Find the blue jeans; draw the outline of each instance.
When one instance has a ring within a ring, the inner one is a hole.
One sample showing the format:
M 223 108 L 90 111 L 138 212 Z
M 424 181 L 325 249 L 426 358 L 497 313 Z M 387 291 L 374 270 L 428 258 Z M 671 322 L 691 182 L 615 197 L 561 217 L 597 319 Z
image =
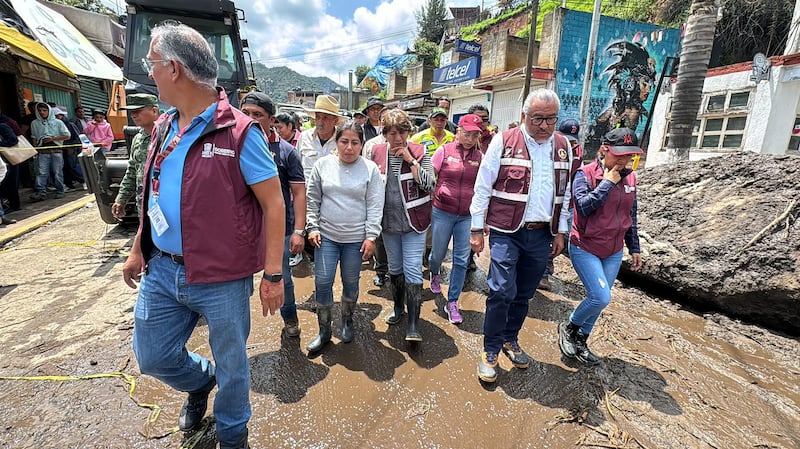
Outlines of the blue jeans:
M 352 302 L 356 302 L 359 294 L 359 284 L 362 259 L 361 247 L 364 242 L 350 243 L 338 243 L 322 236 L 320 247 L 315 249 L 314 255 L 316 302 L 321 305 L 330 305 L 334 303 L 333 292 L 333 286 L 337 265 L 340 265 L 340 274 L 343 288 L 342 298 Z
M 41 153 L 37 154 L 36 169 L 35 190 L 37 194 L 46 195 L 46 189 L 49 175 L 52 173 L 55 181 L 56 194 L 64 194 L 65 187 L 63 180 L 63 155 L 60 151 L 59 153 Z
M 245 431 L 251 414 L 249 397 L 250 373 L 245 344 L 250 331 L 250 298 L 253 292 L 252 275 L 239 280 L 207 284 L 187 284 L 185 267 L 160 254 L 149 260 L 147 272 L 143 277 L 134 311 L 133 347 L 141 373 L 151 375 L 178 391 L 189 392 L 202 390 L 215 374 L 218 387 L 213 409 L 217 422 L 217 436 L 220 443 L 234 445 Z M 201 314 L 208 323 L 209 342 L 217 368 L 209 360 L 186 349 L 186 344 Z
M 552 237 L 549 228 L 534 230 L 521 229 L 513 233 L 504 233 L 492 230 L 489 237 L 491 259 L 488 277 L 489 293 L 487 297 L 484 327 L 484 350 L 488 353 L 498 354 L 504 342 L 517 342 L 519 332 L 527 315 L 529 302 L 533 296 L 544 273 L 551 249 Z
M 426 232 L 420 233 L 412 231 L 405 233 L 383 233 L 384 245 L 386 250 L 389 269 L 389 275 L 395 275 L 404 274 L 406 282 L 410 284 L 423 284 L 422 271 L 422 259 L 426 244 Z
M 289 245 L 291 234 L 285 237 L 283 255 L 282 272 L 284 287 L 284 302 L 280 310 L 281 317 L 285 320 L 290 319 L 297 319 L 297 311 L 294 287 L 294 282 L 292 276 L 291 268 L 289 265 L 289 258 L 291 254 L 289 249 Z
M 430 274 L 439 274 L 442 262 L 447 252 L 451 236 L 453 240 L 453 262 L 449 280 L 448 297 L 449 302 L 457 301 L 462 291 L 467 269 L 470 251 L 470 237 L 471 217 L 452 214 L 433 207 L 432 214 L 432 248 L 429 261 Z
M 574 245 L 570 245 L 569 254 L 574 268 L 586 289 L 587 295 L 570 316 L 570 321 L 580 327 L 582 333 L 588 336 L 592 330 L 598 317 L 604 308 L 611 302 L 611 289 L 617 276 L 622 260 L 623 250 L 602 259 Z

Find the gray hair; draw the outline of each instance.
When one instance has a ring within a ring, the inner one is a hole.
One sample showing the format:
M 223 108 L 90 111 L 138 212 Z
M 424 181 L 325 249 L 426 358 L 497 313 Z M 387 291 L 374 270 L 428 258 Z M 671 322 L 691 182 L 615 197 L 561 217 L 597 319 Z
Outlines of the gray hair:
M 530 92 L 523 104 L 522 111 L 527 115 L 530 111 L 531 104 L 535 101 L 539 101 L 547 103 L 555 103 L 558 107 L 559 112 L 560 110 L 560 100 L 555 91 L 545 88 L 539 88 Z
M 168 21 L 157 25 L 151 31 L 151 38 L 155 42 L 153 49 L 159 53 L 164 60 L 171 60 L 179 63 L 186 68 L 187 77 L 194 82 L 215 88 L 217 83 L 218 63 L 208 42 L 199 32 L 188 26 L 172 21 Z

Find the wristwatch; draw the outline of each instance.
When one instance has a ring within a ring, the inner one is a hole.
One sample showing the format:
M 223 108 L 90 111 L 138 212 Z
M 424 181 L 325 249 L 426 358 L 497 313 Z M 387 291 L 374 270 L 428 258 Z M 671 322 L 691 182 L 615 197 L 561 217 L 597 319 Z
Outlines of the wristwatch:
M 267 274 L 265 271 L 262 276 L 263 279 L 269 282 L 273 283 L 277 283 L 283 280 L 283 276 L 282 273 L 272 274 Z
M 307 231 L 304 229 L 296 229 L 292 231 L 294 232 L 292 233 L 299 235 L 303 237 L 306 237 L 307 235 Z

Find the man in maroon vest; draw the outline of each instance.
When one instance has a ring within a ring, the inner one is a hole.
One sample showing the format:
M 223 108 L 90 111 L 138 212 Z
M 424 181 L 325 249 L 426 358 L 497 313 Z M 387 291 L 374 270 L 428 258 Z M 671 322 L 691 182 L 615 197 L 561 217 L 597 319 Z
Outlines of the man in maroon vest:
M 222 88 L 216 88 L 217 64 L 211 47 L 200 33 L 184 25 L 166 22 L 153 28 L 150 49 L 141 64 L 156 84 L 162 101 L 175 106 L 157 121 L 145 163 L 140 225 L 129 257 L 123 266 L 124 281 L 134 289 L 136 281 L 142 281 L 134 313 L 133 347 L 141 373 L 155 377 L 177 390 L 189 392 L 179 417 L 179 428 L 184 431 L 198 429 L 205 414 L 210 390 L 219 385 L 214 404 L 217 437 L 221 448 L 247 448 L 247 426 L 251 413 L 249 398 L 250 380 L 246 344 L 250 328 L 249 300 L 253 290 L 253 273 L 264 270 L 259 290 L 264 316 L 275 313 L 283 303 L 282 262 L 285 220 L 285 209 L 277 169 L 263 133 L 255 122 L 230 105 Z M 201 314 L 207 322 L 210 346 L 216 365 L 185 347 Z
M 554 91 L 547 89 L 536 89 L 526 98 L 522 110 L 522 126 L 505 131 L 493 139 L 484 156 L 479 169 L 470 210 L 472 218 L 470 243 L 474 252 L 480 254 L 484 248 L 484 234 L 489 233 L 491 261 L 488 278 L 489 293 L 487 299 L 484 326 L 484 350 L 478 365 L 478 378 L 485 382 L 495 382 L 497 377 L 498 354 L 502 350 L 516 368 L 526 369 L 532 360 L 521 348 L 518 341 L 518 335 L 528 311 L 528 303 L 534 294 L 551 254 L 559 254 L 564 246 L 570 196 L 570 180 L 580 164 L 566 138 L 554 133 L 561 103 Z

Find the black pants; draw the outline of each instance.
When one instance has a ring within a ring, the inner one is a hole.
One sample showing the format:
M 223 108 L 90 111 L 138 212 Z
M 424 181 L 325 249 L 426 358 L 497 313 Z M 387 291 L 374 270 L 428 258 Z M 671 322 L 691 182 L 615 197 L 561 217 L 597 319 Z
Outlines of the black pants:
M 6 212 L 17 210 L 21 208 L 19 193 L 19 166 L 15 165 L 7 164 L 7 172 L 6 176 L 0 185 L 0 196 L 8 200 L 8 204 L 9 208 Z

